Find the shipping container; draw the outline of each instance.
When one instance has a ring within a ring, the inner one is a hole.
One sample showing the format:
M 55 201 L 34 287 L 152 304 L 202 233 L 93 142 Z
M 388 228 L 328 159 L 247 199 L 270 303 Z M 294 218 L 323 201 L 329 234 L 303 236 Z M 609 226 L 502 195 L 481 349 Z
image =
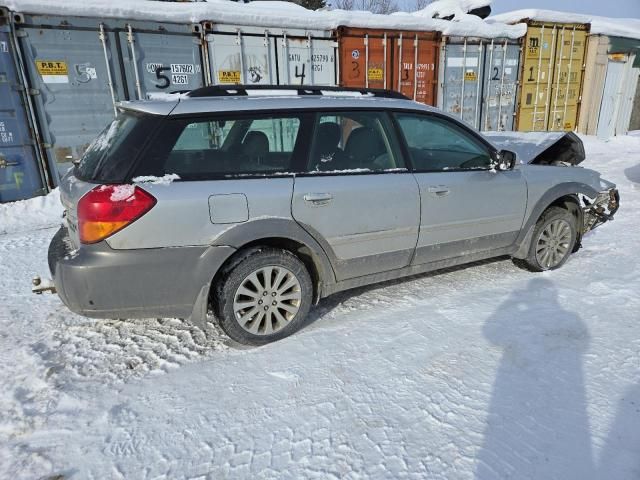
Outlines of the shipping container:
M 205 23 L 207 52 L 206 75 L 209 84 L 214 85 L 239 84 L 277 84 L 275 39 L 266 30 L 257 28 L 224 27 Z
M 157 24 L 146 22 L 127 22 L 122 31 L 121 26 L 113 25 L 118 34 L 118 41 L 116 45 L 121 53 L 122 67 L 127 86 L 126 90 L 129 99 L 146 99 L 157 93 L 195 89 L 204 86 L 201 55 L 201 25 Z
M 596 133 L 599 113 L 607 70 L 609 41 L 607 36 L 601 35 L 589 35 L 587 42 L 587 50 L 585 58 L 585 69 L 581 102 L 581 106 L 577 126 L 577 130 L 581 133 L 595 135 Z
M 200 54 L 200 26 L 137 21 L 21 14 L 15 12 L 13 19 L 28 79 L 28 88 L 32 96 L 42 137 L 42 146 L 46 151 L 51 170 L 59 175 L 52 175 L 54 183 L 71 165 L 71 161 L 80 157 L 91 141 L 114 117 L 118 101 L 148 98 L 155 94 L 194 88 L 204 85 Z
M 502 39 L 482 40 L 484 39 L 447 37 L 442 40 L 439 74 L 438 106 L 446 112 L 458 117 L 478 129 L 500 131 L 513 129 L 520 55 L 520 48 L 517 42 Z
M 46 193 L 46 170 L 40 161 L 41 156 L 37 150 L 37 138 L 30 119 L 27 93 L 23 87 L 18 61 L 6 12 L 0 11 L 0 203 L 28 198 Z
M 639 85 L 636 89 L 632 107 L 632 112 L 629 127 L 629 131 L 640 130 L 640 78 L 639 81 Z M 635 60 L 638 61 L 638 55 Z
M 328 31 L 304 31 L 288 30 L 279 34 L 276 43 L 278 55 L 278 83 L 282 85 L 300 85 L 304 84 L 326 86 L 335 86 L 337 81 L 336 63 L 337 44 Z
M 486 44 L 483 79 L 481 122 L 481 130 L 488 131 L 510 131 L 514 130 L 518 88 L 518 76 L 520 72 L 521 47 L 518 41 L 506 40 L 492 40 Z
M 432 32 L 421 32 L 385 30 L 340 27 L 337 32 L 340 58 L 339 85 L 347 87 L 383 88 L 398 91 L 419 102 L 431 105 L 436 105 L 437 73 L 439 50 L 439 34 Z
M 636 89 L 638 84 L 639 68 L 634 68 L 635 54 L 631 53 L 615 53 L 609 55 L 607 70 L 601 106 L 598 119 L 597 136 L 604 139 L 617 135 L 625 135 L 628 131 Z
M 482 91 L 482 74 L 484 63 L 484 44 L 480 41 L 474 39 L 460 38 L 445 38 L 442 42 L 441 52 L 439 100 L 438 104 L 442 110 L 459 118 L 478 129 L 480 128 L 480 118 Z
M 580 99 L 586 47 L 587 26 L 582 24 L 566 24 L 529 21 L 525 41 L 521 75 L 521 91 L 517 119 L 517 130 L 522 131 L 570 131 L 575 130 Z
M 223 25 L 205 22 L 209 84 L 216 85 L 234 84 L 329 85 L 336 85 L 336 43 L 328 31 L 316 30 L 312 31 Z
M 615 135 L 624 135 L 629 131 L 640 71 L 640 41 L 602 35 L 591 35 L 589 39 L 589 47 L 586 60 L 585 75 L 585 85 L 583 91 L 578 128 L 580 132 L 588 134 L 596 134 L 602 138 L 608 138 Z

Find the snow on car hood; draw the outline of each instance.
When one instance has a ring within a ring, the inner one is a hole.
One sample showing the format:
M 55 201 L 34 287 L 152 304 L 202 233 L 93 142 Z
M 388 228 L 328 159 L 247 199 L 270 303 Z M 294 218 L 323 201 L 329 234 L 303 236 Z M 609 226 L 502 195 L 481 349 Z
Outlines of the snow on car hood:
M 575 133 L 571 132 L 483 132 L 490 142 L 499 149 L 509 150 L 515 152 L 519 163 L 546 165 L 557 165 L 566 164 L 577 165 L 585 159 L 585 155 L 583 143 Z

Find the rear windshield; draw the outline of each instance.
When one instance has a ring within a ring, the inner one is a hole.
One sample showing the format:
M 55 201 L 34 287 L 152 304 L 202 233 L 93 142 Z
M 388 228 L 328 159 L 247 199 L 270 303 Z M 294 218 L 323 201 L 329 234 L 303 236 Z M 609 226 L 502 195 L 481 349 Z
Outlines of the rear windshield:
M 144 157 L 135 175 L 154 175 L 177 174 L 181 180 L 195 180 L 242 175 L 275 175 L 291 172 L 297 143 L 303 120 L 303 114 L 216 114 L 215 117 L 195 119 L 175 118 L 164 121 L 154 141 L 145 152 Z
M 160 122 L 161 117 L 126 111 L 118 115 L 115 120 L 102 131 L 89 146 L 82 157 L 74 173 L 77 178 L 86 181 L 93 181 L 103 183 L 116 183 L 124 181 L 134 162 L 149 137 Z

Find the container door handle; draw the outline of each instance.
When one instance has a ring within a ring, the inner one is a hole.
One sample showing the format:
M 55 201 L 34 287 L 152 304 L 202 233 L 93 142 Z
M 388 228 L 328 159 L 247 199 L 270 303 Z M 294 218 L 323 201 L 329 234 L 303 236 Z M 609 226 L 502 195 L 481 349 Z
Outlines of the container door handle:
M 428 192 L 432 194 L 434 196 L 438 196 L 440 197 L 448 195 L 450 191 L 448 187 L 444 185 L 440 185 L 436 186 L 429 186 L 428 188 Z
M 324 205 L 329 203 L 334 197 L 329 193 L 308 193 L 303 196 L 305 201 L 311 203 L 315 205 Z

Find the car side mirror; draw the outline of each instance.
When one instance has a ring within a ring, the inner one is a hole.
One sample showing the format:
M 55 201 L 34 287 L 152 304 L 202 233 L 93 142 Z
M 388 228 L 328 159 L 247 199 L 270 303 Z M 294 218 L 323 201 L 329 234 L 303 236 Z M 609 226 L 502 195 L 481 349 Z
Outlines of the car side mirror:
M 516 155 L 514 152 L 507 150 L 500 150 L 496 155 L 494 167 L 499 171 L 503 171 L 512 170 L 516 163 Z

